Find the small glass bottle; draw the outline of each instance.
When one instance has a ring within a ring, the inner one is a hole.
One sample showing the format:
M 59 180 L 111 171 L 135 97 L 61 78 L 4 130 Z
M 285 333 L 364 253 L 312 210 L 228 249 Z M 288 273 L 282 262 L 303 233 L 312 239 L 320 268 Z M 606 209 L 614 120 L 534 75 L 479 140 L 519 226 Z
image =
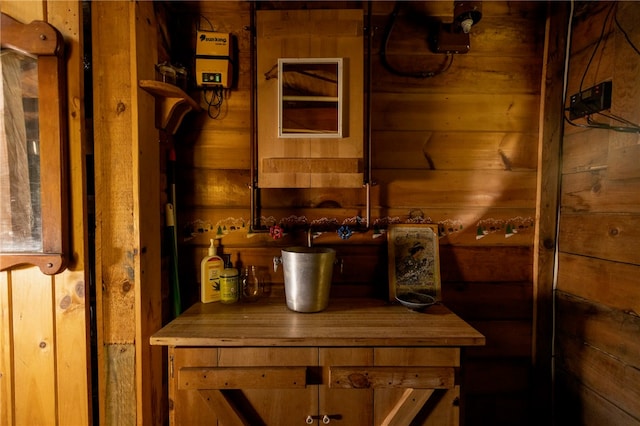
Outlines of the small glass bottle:
M 262 283 L 256 267 L 257 266 L 251 265 L 243 270 L 242 280 L 241 284 L 242 294 L 243 300 L 250 302 L 255 301 L 261 297 L 262 293 Z
M 239 281 L 238 272 L 231 264 L 229 255 L 225 255 L 225 267 L 220 275 L 220 299 L 222 303 L 229 304 L 237 302 L 239 297 Z

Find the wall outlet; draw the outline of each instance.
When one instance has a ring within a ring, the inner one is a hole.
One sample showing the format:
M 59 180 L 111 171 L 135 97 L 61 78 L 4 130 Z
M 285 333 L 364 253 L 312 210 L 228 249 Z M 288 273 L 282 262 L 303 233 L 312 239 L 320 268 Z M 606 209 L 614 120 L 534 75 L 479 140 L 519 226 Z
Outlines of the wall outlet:
M 570 105 L 569 109 L 570 113 L 570 119 L 572 120 L 602 111 L 611 107 L 612 81 L 606 81 L 576 94 L 572 95 L 570 99 Z

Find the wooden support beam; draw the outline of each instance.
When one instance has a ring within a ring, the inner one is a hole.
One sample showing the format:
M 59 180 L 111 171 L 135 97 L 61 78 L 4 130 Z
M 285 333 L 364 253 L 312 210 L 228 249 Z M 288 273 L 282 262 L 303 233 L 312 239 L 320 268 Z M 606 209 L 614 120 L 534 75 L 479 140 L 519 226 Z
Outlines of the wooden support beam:
M 377 388 L 414 388 L 437 389 L 449 389 L 455 386 L 455 373 L 454 368 L 444 367 L 330 367 L 329 388 L 352 388 L 356 389 Z
M 306 367 L 258 367 L 202 368 L 193 367 L 179 369 L 178 388 L 182 390 L 205 389 L 260 389 L 264 388 L 271 389 L 302 388 L 306 387 Z
M 201 390 L 199 392 L 203 399 L 205 399 L 217 416 L 219 421 L 226 426 L 249 426 L 250 424 L 244 417 L 241 412 L 237 409 L 231 400 L 220 390 Z
M 409 389 L 411 388 L 405 390 L 403 394 L 381 424 L 383 426 L 407 425 L 414 419 L 417 414 L 434 392 L 434 389 Z

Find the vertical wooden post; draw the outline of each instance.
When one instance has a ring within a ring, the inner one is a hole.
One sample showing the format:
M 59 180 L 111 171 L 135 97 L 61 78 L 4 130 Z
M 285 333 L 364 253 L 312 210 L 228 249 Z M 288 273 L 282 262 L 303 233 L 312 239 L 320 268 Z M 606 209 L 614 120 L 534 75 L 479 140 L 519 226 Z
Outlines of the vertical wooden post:
M 536 205 L 536 219 L 534 245 L 534 290 L 533 355 L 533 412 L 538 417 L 534 424 L 551 424 L 553 311 L 553 285 L 555 277 L 554 266 L 556 251 L 556 236 L 559 201 L 560 161 L 563 130 L 563 79 L 568 19 L 568 3 L 548 3 L 548 14 L 546 24 L 541 93 L 539 146 Z
M 160 260 L 160 199 L 158 134 L 154 124 L 154 98 L 137 87 L 139 79 L 154 79 L 154 66 L 157 57 L 155 21 L 152 2 L 92 2 L 96 194 L 96 265 L 98 330 L 101 424 L 161 424 L 161 351 L 149 345 L 149 335 L 161 327 Z

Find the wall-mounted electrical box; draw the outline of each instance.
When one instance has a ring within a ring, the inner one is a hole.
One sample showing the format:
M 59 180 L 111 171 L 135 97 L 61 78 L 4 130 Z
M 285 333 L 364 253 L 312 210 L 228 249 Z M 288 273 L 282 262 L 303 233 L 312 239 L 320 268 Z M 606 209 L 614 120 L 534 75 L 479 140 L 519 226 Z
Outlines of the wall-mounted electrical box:
M 606 81 L 571 96 L 569 109 L 570 115 L 570 119 L 572 120 L 602 111 L 611 108 L 612 85 L 612 81 Z
M 198 87 L 215 87 L 230 88 L 233 83 L 233 36 L 229 33 L 223 33 L 198 30 L 197 35 L 196 48 L 195 69 L 196 83 Z

